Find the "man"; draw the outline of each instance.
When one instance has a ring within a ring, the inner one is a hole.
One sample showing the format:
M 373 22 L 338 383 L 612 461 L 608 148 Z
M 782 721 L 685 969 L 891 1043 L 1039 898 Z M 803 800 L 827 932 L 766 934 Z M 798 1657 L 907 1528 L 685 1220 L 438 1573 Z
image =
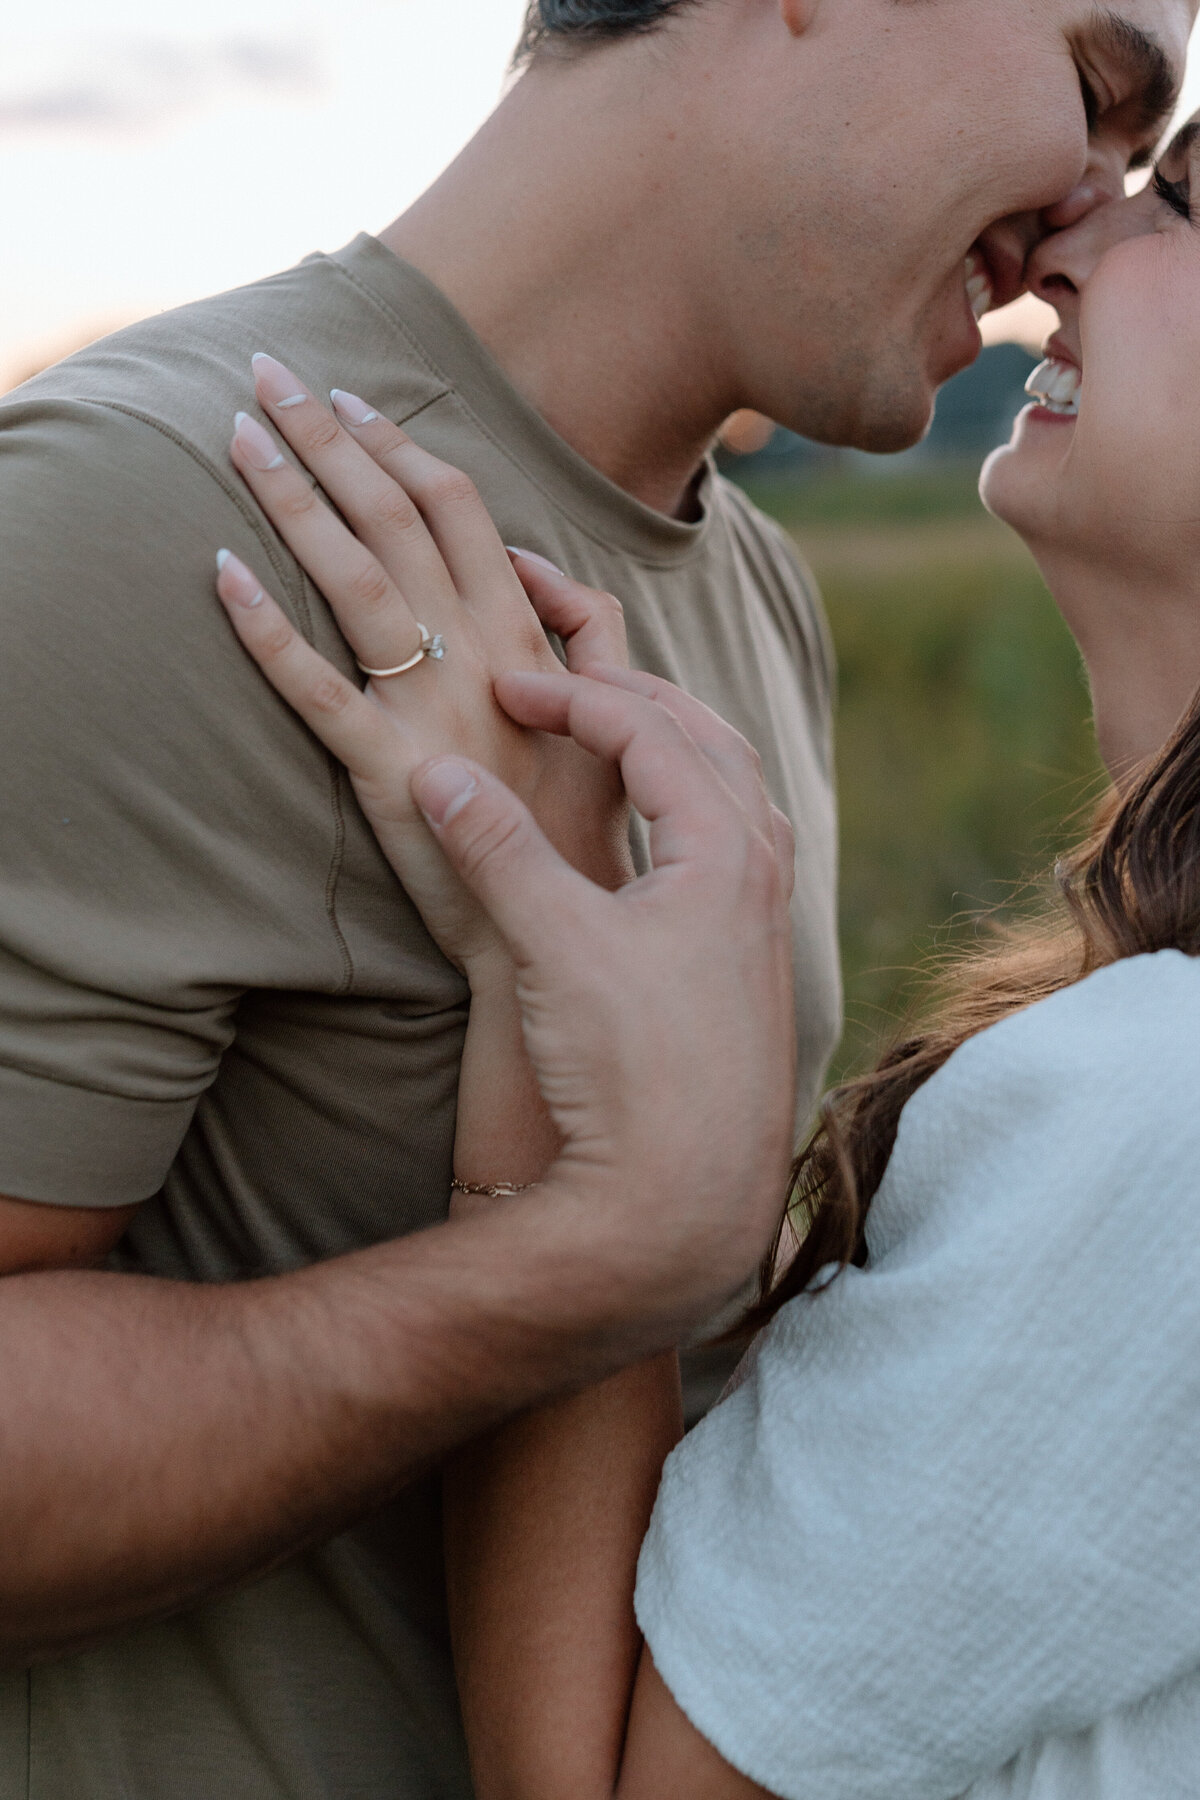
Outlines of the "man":
M 252 404 L 250 355 L 273 350 L 309 383 L 358 392 L 474 479 L 506 535 L 624 599 L 634 660 L 691 688 L 749 734 L 798 833 L 796 960 L 803 1099 L 813 1101 L 837 1025 L 828 659 L 816 600 L 779 535 L 704 465 L 716 426 L 743 405 L 820 439 L 886 451 L 921 437 L 939 384 L 978 352 L 975 314 L 1015 296 L 1031 245 L 1111 194 L 1154 143 L 1182 73 L 1191 0 L 769 0 L 540 0 L 525 35 L 526 71 L 460 160 L 389 230 L 246 289 L 132 328 L 26 385 L 0 408 L 5 859 L 0 881 L 0 1336 L 4 1530 L 0 1535 L 0 1797 L 69 1800 L 299 1800 L 468 1795 L 442 1604 L 436 1483 L 417 1479 L 454 1443 L 561 1382 L 562 1302 L 489 1241 L 494 1292 L 521 1295 L 522 1371 L 487 1366 L 476 1284 L 455 1268 L 455 1233 L 394 1242 L 445 1217 L 464 991 L 394 884 L 338 774 L 242 659 L 210 594 L 215 549 L 227 545 L 264 570 L 313 641 L 349 670 L 330 616 L 228 468 L 233 411 Z M 645 1354 L 647 1308 L 622 1353 Z M 621 1360 L 615 1337 L 579 1373 Z

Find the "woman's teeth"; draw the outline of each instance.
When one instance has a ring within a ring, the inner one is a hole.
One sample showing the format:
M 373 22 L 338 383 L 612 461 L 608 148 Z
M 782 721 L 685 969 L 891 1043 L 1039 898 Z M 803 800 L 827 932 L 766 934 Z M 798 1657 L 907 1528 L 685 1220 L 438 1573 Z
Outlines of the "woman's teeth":
M 994 288 L 985 263 L 977 251 L 972 251 L 966 259 L 965 268 L 966 292 L 973 314 L 978 322 L 991 308 L 994 297 Z
M 1052 357 L 1042 362 L 1031 374 L 1025 386 L 1025 391 L 1052 413 L 1068 416 L 1077 416 L 1079 395 L 1082 387 L 1082 373 L 1077 367 Z

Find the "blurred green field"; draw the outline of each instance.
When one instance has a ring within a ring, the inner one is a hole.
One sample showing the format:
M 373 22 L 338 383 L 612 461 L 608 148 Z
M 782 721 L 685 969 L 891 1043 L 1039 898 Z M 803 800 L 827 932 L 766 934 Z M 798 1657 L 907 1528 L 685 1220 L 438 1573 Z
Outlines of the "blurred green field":
M 963 464 L 878 475 L 842 470 L 823 471 L 798 484 L 746 487 L 793 533 L 824 591 L 840 662 L 838 752 L 842 829 L 841 920 L 848 1026 L 832 1072 L 834 1079 L 861 1067 L 903 1014 L 917 971 L 935 950 L 977 934 L 981 915 L 1029 902 L 1029 884 L 1076 835 L 1103 783 L 1091 732 L 1087 691 L 1078 655 L 1026 551 L 1014 536 L 984 513 L 975 492 L 977 468 Z

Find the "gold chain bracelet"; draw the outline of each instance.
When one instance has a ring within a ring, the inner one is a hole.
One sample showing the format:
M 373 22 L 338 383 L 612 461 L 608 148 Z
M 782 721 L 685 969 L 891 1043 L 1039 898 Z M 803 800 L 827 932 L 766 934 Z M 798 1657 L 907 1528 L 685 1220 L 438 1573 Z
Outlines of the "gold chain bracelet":
M 465 1195 L 482 1196 L 492 1198 L 511 1197 L 535 1188 L 539 1183 L 516 1184 L 504 1182 L 493 1184 L 481 1184 L 465 1183 L 455 1178 L 451 1184 L 451 1190 Z

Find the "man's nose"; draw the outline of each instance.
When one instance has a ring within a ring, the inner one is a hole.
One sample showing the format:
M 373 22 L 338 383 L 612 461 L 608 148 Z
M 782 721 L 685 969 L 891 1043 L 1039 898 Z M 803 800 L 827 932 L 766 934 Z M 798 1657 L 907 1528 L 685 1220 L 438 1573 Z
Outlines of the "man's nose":
M 1116 199 L 1124 196 L 1123 182 L 1116 190 L 1112 181 L 1091 170 L 1067 197 L 1041 212 L 1040 221 L 1043 235 L 1071 228 L 1100 207 L 1110 204 Z
M 1067 292 L 1080 292 L 1104 254 L 1120 242 L 1155 230 L 1155 212 L 1146 195 L 1115 198 L 1080 213 L 1075 221 L 1043 238 L 1031 255 L 1025 272 L 1028 290 L 1055 306 Z
M 1086 169 L 1070 193 L 1038 213 L 1027 217 L 1026 253 L 1031 259 L 1042 242 L 1077 226 L 1097 212 L 1125 200 L 1125 158 L 1112 151 L 1094 147 L 1090 150 Z

